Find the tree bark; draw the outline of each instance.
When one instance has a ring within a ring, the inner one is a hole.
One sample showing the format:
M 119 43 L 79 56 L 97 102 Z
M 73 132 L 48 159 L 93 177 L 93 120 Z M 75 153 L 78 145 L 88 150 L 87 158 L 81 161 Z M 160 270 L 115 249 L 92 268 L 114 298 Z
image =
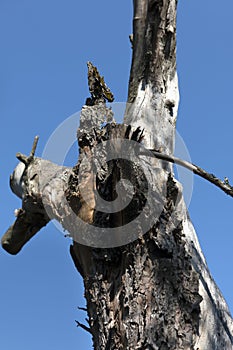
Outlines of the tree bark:
M 39 158 L 31 157 L 30 162 L 21 157 L 26 167 L 20 166 L 20 175 L 13 174 L 13 191 L 22 198 L 22 208 L 17 214 L 16 221 L 2 238 L 3 248 L 15 255 L 29 239 L 52 218 L 56 218 L 74 239 L 70 252 L 77 269 L 83 277 L 86 297 L 89 329 L 92 334 L 94 349 L 111 349 L 208 350 L 233 349 L 233 322 L 225 301 L 210 274 L 184 204 L 181 185 L 174 179 L 171 163 L 153 158 L 147 150 L 152 149 L 169 155 L 173 154 L 176 121 L 179 99 L 176 65 L 176 0 L 134 0 L 133 45 L 133 55 L 129 86 L 128 102 L 123 125 L 115 125 L 110 109 L 105 104 L 106 100 L 113 101 L 113 96 L 97 70 L 89 63 L 89 84 L 91 95 L 83 108 L 78 136 L 80 151 L 79 161 L 72 170 L 60 167 Z M 110 210 L 105 212 L 98 206 L 97 189 L 105 204 Z M 132 184 L 123 181 L 120 199 L 117 185 L 124 178 Z M 124 157 L 127 148 L 133 159 Z M 100 128 L 106 119 L 108 123 L 106 127 Z M 109 157 L 109 152 L 113 149 L 114 157 Z M 140 155 L 141 146 L 144 153 Z
M 216 350 L 233 348 L 233 323 L 227 306 L 208 269 L 184 203 L 180 186 L 173 176 L 171 165 L 166 162 L 155 160 L 151 161 L 149 169 L 146 158 L 140 157 L 140 165 L 153 185 L 151 207 L 159 187 L 166 189 L 163 208 L 159 217 L 144 236 L 129 244 L 119 248 L 95 250 L 75 243 L 71 248 L 71 254 L 78 270 L 84 278 L 85 292 L 91 332 L 95 349 L 201 349 Z M 176 9 L 177 1 L 152 1 L 134 0 L 133 55 L 129 86 L 128 104 L 125 115 L 125 123 L 135 129 L 140 126 L 144 131 L 144 145 L 148 148 L 152 148 L 171 155 L 173 153 L 175 129 L 179 98 L 176 68 Z M 139 178 L 139 170 L 130 168 L 127 179 Z M 121 213 L 121 224 L 124 225 L 128 212 Z M 138 197 L 140 186 L 146 187 L 143 181 L 136 188 Z M 135 209 L 135 214 L 140 211 L 140 206 Z M 141 229 L 135 225 L 135 230 Z

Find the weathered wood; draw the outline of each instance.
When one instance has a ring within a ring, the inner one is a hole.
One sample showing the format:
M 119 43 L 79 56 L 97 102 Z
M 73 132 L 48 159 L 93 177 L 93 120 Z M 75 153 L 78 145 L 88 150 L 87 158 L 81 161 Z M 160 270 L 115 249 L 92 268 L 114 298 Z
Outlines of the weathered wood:
M 158 172 L 153 173 L 152 183 L 158 187 L 165 182 L 166 192 L 163 209 L 149 232 L 140 237 L 137 241 L 120 248 L 104 249 L 94 249 L 75 243 L 71 247 L 71 254 L 77 268 L 84 278 L 85 291 L 90 327 L 93 336 L 94 348 L 99 349 L 145 349 L 149 348 L 174 349 L 195 349 L 199 346 L 210 350 L 223 348 L 232 349 L 232 321 L 226 304 L 210 275 L 196 237 L 185 208 L 179 184 L 163 169 L 158 178 Z M 139 174 L 135 174 L 133 167 L 127 174 L 131 182 L 134 177 L 140 178 Z M 144 160 L 140 160 L 144 173 L 152 170 Z M 125 216 L 119 213 L 122 226 L 128 216 L 127 211 Z M 111 173 L 107 172 L 109 177 L 114 174 L 114 165 Z M 135 230 L 140 230 L 140 225 L 135 225 Z M 123 175 L 124 169 L 117 173 Z M 140 187 L 136 191 L 139 197 Z M 115 216 L 114 223 L 119 222 Z M 118 161 L 117 167 L 122 167 Z M 140 183 L 145 189 L 145 184 Z M 153 200 L 153 196 L 147 200 Z M 154 194 L 156 198 L 156 188 Z M 95 222 L 94 215 L 92 219 Z
M 22 208 L 15 211 L 16 219 L 14 223 L 3 236 L 1 240 L 1 243 L 4 249 L 11 254 L 17 254 L 28 241 L 43 227 L 52 219 L 56 219 L 59 221 L 64 218 L 64 214 L 68 211 L 68 205 L 64 195 L 64 191 L 67 185 L 69 176 L 71 169 L 58 166 L 48 161 L 39 158 L 33 157 L 26 167 L 20 162 L 11 177 L 11 185 L 12 191 L 22 199 Z M 18 169 L 22 169 L 21 173 Z
M 95 349 L 108 349 L 211 350 L 233 349 L 233 323 L 227 305 L 210 274 L 184 203 L 181 185 L 173 178 L 172 165 L 165 160 L 147 158 L 146 149 L 154 149 L 172 158 L 176 120 L 179 99 L 176 69 L 176 0 L 134 0 L 133 58 L 129 86 L 128 104 L 123 125 L 115 125 L 111 111 L 104 102 L 113 100 L 113 96 L 93 64 L 88 64 L 90 96 L 82 110 L 78 139 L 80 150 L 80 157 L 73 169 L 59 167 L 47 161 L 32 156 L 31 162 L 20 165 L 13 178 L 13 191 L 22 198 L 22 210 L 18 210 L 16 222 L 2 240 L 2 245 L 15 255 L 26 241 L 51 219 L 56 218 L 75 240 L 70 249 L 73 260 L 84 281 L 89 326 L 78 324 L 91 332 Z M 105 202 L 109 201 L 110 211 L 100 211 L 97 191 Z M 129 142 L 129 153 L 134 155 L 134 163 L 123 157 L 126 152 L 124 141 Z M 121 179 L 127 179 L 133 186 L 133 194 L 127 182 L 122 183 L 123 188 L 119 193 L 117 185 Z M 119 157 L 108 159 L 111 147 Z M 143 141 L 145 154 L 136 151 Z M 123 206 L 128 198 L 132 198 L 130 204 Z M 126 245 L 122 243 L 125 238 L 129 239 Z M 133 230 L 127 228 L 132 221 Z M 116 210 L 120 202 L 122 210 Z M 102 128 L 107 120 L 108 126 Z
M 139 126 L 145 129 L 147 148 L 156 149 L 168 154 L 172 155 L 174 147 L 174 137 L 179 98 L 178 85 L 176 67 L 176 0 L 134 0 L 133 37 L 133 53 L 129 84 L 128 105 L 125 116 L 125 123 L 135 127 Z
M 166 348 L 167 343 L 173 349 L 192 349 L 195 343 L 208 345 L 207 349 L 230 348 L 231 330 L 229 326 L 231 322 L 225 303 L 210 276 L 189 221 L 178 185 L 167 172 L 162 171 L 162 176 L 158 179 L 158 173 L 154 173 L 152 181 L 156 187 L 161 185 L 162 180 L 166 182 L 166 195 L 162 212 L 150 231 L 135 242 L 123 247 L 110 249 L 95 249 L 75 243 L 71 247 L 71 253 L 77 267 L 84 278 L 85 289 L 90 328 L 96 348 L 118 348 L 127 349 L 157 347 Z M 64 196 L 64 191 L 68 191 L 68 181 L 71 189 L 70 196 L 75 193 L 71 184 L 74 175 L 71 169 L 65 169 L 35 157 L 28 167 L 23 179 L 24 186 L 23 207 L 31 219 L 35 215 L 49 213 L 49 217 L 58 219 L 62 224 L 72 232 L 72 225 L 70 219 L 70 208 Z M 116 127 L 115 123 L 105 131 L 100 131 L 97 139 L 116 136 L 135 137 L 135 133 L 125 125 Z M 111 221 L 118 222 L 119 217 L 122 225 L 129 214 L 126 210 L 125 215 L 118 213 Z M 130 180 L 137 179 L 137 173 L 141 169 L 135 168 L 127 173 Z M 113 180 L 116 167 L 112 164 L 106 175 Z M 202 318 L 201 307 L 205 300 L 204 308 L 208 307 L 208 315 Z M 151 170 L 149 165 L 140 161 L 141 166 L 145 172 Z M 210 320 L 214 332 L 212 338 L 208 336 Z M 125 174 L 125 164 L 117 162 L 117 167 L 122 168 L 122 174 Z M 139 199 L 140 191 L 145 179 L 137 186 Z M 103 182 L 104 191 L 109 187 L 109 182 Z M 7 244 L 15 248 L 15 242 L 11 241 Z M 137 132 L 138 137 L 137 141 L 141 141 L 141 133 Z M 140 206 L 135 209 L 135 215 L 140 210 Z M 205 319 L 209 324 L 206 332 Z M 35 226 L 35 221 L 30 220 L 31 224 Z M 96 220 L 101 218 L 95 213 Z M 102 224 L 106 226 L 107 222 L 103 220 Z M 217 335 L 224 333 L 226 337 Z M 86 152 L 88 146 L 84 144 Z M 17 233 L 18 238 L 22 233 Z
M 233 197 L 233 186 L 231 186 L 227 177 L 224 178 L 224 180 L 221 180 L 211 173 L 209 173 L 200 167 L 194 164 L 189 162 L 170 155 L 165 154 L 154 150 L 150 150 L 152 154 L 155 158 L 168 161 L 168 162 L 176 164 L 181 166 L 191 171 L 195 174 L 203 178 L 218 187 L 224 192 L 232 197 Z M 146 154 L 144 155 L 148 155 L 148 151 L 144 153 Z
M 164 185 L 167 189 L 162 212 L 149 232 L 134 242 L 123 247 L 105 250 L 95 250 L 75 244 L 71 248 L 71 253 L 77 267 L 84 279 L 90 328 L 93 335 L 94 347 L 98 349 L 204 349 L 212 350 L 232 349 L 232 332 L 233 328 L 232 319 L 226 304 L 210 275 L 182 198 L 180 185 L 172 178 L 171 167 L 166 163 L 157 161 L 150 164 L 163 170 L 163 175 L 159 177 L 154 173 L 153 183 L 158 187 Z M 134 0 L 133 59 L 130 78 L 128 105 L 125 116 L 125 123 L 144 128 L 144 144 L 149 148 L 156 149 L 166 154 L 172 155 L 176 120 L 179 99 L 176 69 L 176 1 L 152 1 Z M 147 171 L 146 160 L 141 158 L 141 164 L 145 174 Z M 134 173 L 133 168 L 128 171 L 128 179 Z M 135 225 L 135 231 L 141 228 Z

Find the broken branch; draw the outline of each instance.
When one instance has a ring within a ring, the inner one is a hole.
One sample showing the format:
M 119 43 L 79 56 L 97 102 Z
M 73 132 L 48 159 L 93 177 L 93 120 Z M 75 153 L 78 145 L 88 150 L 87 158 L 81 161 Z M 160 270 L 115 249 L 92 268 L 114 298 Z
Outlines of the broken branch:
M 77 323 L 77 327 L 80 327 L 86 331 L 91 334 L 91 332 L 90 328 L 76 320 L 74 321 Z
M 16 154 L 16 158 L 20 161 L 22 162 L 27 166 L 31 163 L 34 158 L 39 138 L 39 136 L 35 136 L 33 143 L 32 149 L 29 156 L 27 156 L 19 152 Z

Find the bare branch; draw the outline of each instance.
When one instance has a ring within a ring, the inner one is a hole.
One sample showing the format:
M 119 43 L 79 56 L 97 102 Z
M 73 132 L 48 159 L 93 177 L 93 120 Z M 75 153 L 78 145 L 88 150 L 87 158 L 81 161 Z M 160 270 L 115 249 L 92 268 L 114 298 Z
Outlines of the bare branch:
M 2 247 L 10 254 L 17 254 L 28 241 L 43 227 L 53 218 L 57 219 L 59 221 L 62 216 L 69 211 L 67 208 L 68 204 L 65 198 L 64 193 L 71 171 L 71 169 L 56 165 L 48 161 L 35 157 L 31 163 L 27 163 L 26 167 L 18 168 L 23 163 L 19 163 L 10 178 L 11 186 L 12 191 L 22 199 L 22 208 L 15 210 L 16 219 L 3 236 L 1 240 Z M 27 159 L 34 154 L 37 141 L 35 138 L 31 154 Z
M 74 321 L 77 323 L 77 327 L 80 327 L 89 333 L 92 334 L 90 328 L 76 320 Z
M 3 236 L 1 240 L 2 247 L 9 253 L 15 256 L 22 248 L 36 233 L 40 231 L 40 229 L 46 225 L 50 221 L 45 211 L 44 215 L 41 213 L 35 213 L 21 209 L 17 210 L 17 218 L 12 226 L 9 227 L 9 228 Z
M 35 136 L 31 152 L 29 157 L 33 158 L 34 157 L 37 146 L 39 140 L 39 136 L 37 136 L 39 135 Z
M 155 158 L 163 160 L 182 166 L 191 171 L 195 174 L 205 179 L 213 184 L 218 187 L 227 194 L 233 197 L 233 186 L 230 185 L 228 180 L 226 177 L 223 182 L 213 174 L 206 172 L 205 170 L 198 166 L 187 161 L 180 159 L 176 157 L 161 153 L 155 150 L 150 150 L 154 156 Z M 146 156 L 149 153 L 145 153 Z
M 87 308 L 82 307 L 78 307 L 78 311 L 79 310 L 86 312 L 87 312 Z
M 29 156 L 27 156 L 19 152 L 16 154 L 16 158 L 22 162 L 27 166 L 31 163 L 34 158 L 39 138 L 39 136 L 35 136 L 33 144 L 32 149 Z

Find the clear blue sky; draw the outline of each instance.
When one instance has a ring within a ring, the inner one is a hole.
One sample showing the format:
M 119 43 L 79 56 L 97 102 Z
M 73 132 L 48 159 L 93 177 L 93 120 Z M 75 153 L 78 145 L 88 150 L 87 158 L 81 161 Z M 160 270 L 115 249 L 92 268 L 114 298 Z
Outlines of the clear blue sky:
M 1 209 L 0 232 L 4 233 L 14 220 L 13 210 L 20 207 L 20 202 L 10 191 L 8 184 L 9 176 L 16 164 L 15 152 L 29 153 L 34 135 L 40 134 L 40 139 L 37 154 L 41 155 L 46 142 L 53 130 L 66 118 L 80 109 L 88 95 L 86 76 L 86 61 L 90 60 L 98 66 L 115 95 L 116 102 L 126 101 L 131 56 L 131 51 L 128 36 L 131 32 L 132 1 L 76 1 L 72 0 L 62 1 L 0 0 L 0 43 L 1 47 L 0 68 L 0 112 L 2 125 L 0 143 L 1 156 L 0 197 Z M 232 66 L 233 44 L 232 0 L 227 0 L 219 4 L 218 0 L 191 0 L 180 1 L 178 16 L 178 68 L 181 99 L 178 122 L 178 131 L 185 140 L 193 162 L 223 178 L 227 175 L 233 183 L 233 167 L 231 154 L 233 146 L 232 131 L 233 127 L 232 96 L 233 70 Z M 85 315 L 76 307 L 85 305 L 82 282 L 69 256 L 69 242 L 51 223 L 29 243 L 18 256 L 12 257 L 0 249 L 1 296 L 0 329 L 0 347 L 5 350 L 38 350 L 91 349 L 90 337 L 82 330 L 76 328 L 75 319 L 84 321 Z M 233 239 L 232 218 L 233 200 L 205 181 L 195 178 L 193 195 L 190 207 L 190 213 L 210 269 L 233 312 L 233 282 L 232 275 L 233 253 Z

